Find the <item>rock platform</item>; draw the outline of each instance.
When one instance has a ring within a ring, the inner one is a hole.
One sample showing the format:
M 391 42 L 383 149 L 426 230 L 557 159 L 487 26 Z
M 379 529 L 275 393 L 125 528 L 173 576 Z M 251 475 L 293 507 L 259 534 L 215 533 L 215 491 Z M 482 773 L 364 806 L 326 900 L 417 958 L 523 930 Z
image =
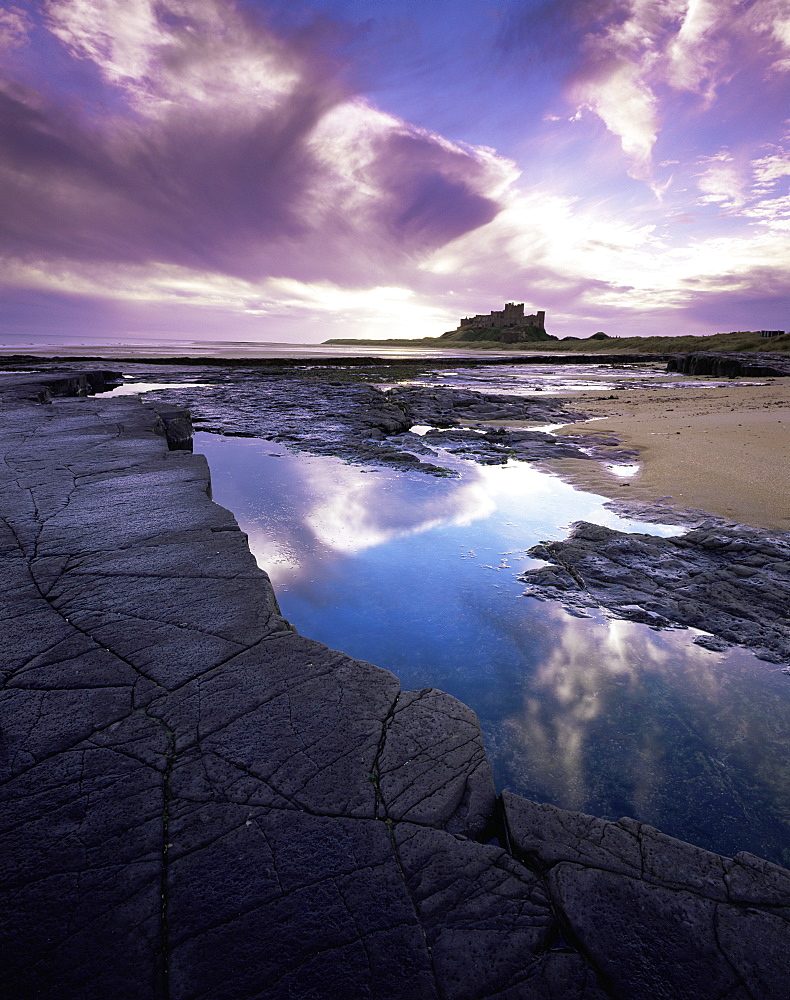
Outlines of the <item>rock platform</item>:
M 300 636 L 281 615 L 267 575 L 258 568 L 231 513 L 211 502 L 207 462 L 184 449 L 188 415 L 126 399 L 86 396 L 112 375 L 4 376 L 0 382 L 3 726 L 2 845 L 3 920 L 0 995 L 15 1000 L 330 1000 L 533 1000 L 773 999 L 790 995 L 790 872 L 748 854 L 722 859 L 629 819 L 612 823 L 508 795 L 497 796 L 474 713 L 438 690 L 402 692 L 394 675 Z

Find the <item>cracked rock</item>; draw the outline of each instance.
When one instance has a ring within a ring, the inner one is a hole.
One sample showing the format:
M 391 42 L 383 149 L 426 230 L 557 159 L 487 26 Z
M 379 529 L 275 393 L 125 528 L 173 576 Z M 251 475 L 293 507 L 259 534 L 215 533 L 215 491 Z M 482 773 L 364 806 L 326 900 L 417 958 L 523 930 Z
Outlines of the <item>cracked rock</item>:
M 507 834 L 500 827 L 497 801 L 476 718 L 471 710 L 439 691 L 402 692 L 393 674 L 298 635 L 281 615 L 269 579 L 256 565 L 232 515 L 211 501 L 209 470 L 201 457 L 167 447 L 160 410 L 127 398 L 95 399 L 90 383 L 63 373 L 62 380 L 13 377 L 0 390 L 0 522 L 3 757 L 0 850 L 4 908 L 0 995 L 18 1000 L 285 1000 L 296 997 L 317 1000 L 577 1000 L 785 996 L 789 873 L 750 855 L 721 859 L 627 820 L 614 824 L 503 795 Z M 380 428 L 393 414 L 376 411 Z
M 691 626 L 713 634 L 715 641 L 700 639 L 709 648 L 725 648 L 728 643 L 747 645 L 766 661 L 790 663 L 790 584 L 787 571 L 790 564 L 790 541 L 786 533 L 710 522 L 679 535 L 667 538 L 637 533 L 627 533 L 579 521 L 566 540 L 540 544 L 529 551 L 536 558 L 550 561 L 550 565 L 527 571 L 521 578 L 530 586 L 526 593 L 546 599 L 557 599 L 572 607 L 608 607 L 622 617 L 662 627 L 677 625 Z
M 503 793 L 502 799 L 512 853 L 543 874 L 548 892 L 569 938 L 592 965 L 608 994 L 617 997 L 692 997 L 696 1000 L 720 1000 L 725 997 L 780 997 L 787 993 L 790 983 L 786 949 L 790 941 L 790 872 L 764 861 L 755 866 L 751 855 L 741 854 L 730 860 L 669 837 L 650 827 L 627 818 L 613 823 Z

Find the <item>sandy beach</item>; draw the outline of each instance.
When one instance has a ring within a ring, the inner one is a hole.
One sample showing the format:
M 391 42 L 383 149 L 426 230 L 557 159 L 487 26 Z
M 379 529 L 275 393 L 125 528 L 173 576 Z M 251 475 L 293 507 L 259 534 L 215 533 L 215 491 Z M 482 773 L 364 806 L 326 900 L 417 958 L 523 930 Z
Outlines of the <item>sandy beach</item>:
M 578 486 L 618 499 L 654 501 L 664 499 L 680 509 L 700 509 L 733 521 L 759 527 L 790 529 L 790 379 L 777 379 L 754 384 L 738 379 L 724 385 L 694 379 L 694 386 L 664 386 L 651 390 L 617 393 L 617 398 L 594 392 L 578 394 L 579 406 L 597 419 L 563 427 L 560 434 L 596 431 L 616 433 L 625 446 L 639 449 L 639 472 L 627 479 L 615 476 L 598 463 L 570 460 L 553 462 L 553 469 Z

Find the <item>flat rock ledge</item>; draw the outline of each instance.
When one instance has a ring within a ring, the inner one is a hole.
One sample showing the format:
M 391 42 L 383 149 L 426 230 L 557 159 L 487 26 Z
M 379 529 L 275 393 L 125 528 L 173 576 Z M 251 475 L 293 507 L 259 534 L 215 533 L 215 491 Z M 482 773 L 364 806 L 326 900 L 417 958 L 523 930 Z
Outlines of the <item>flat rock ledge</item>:
M 627 819 L 612 823 L 504 794 L 497 798 L 474 713 L 438 690 L 402 692 L 394 675 L 300 636 L 281 616 L 268 576 L 258 569 L 232 515 L 211 501 L 207 463 L 182 448 L 186 414 L 168 417 L 177 427 L 169 448 L 164 417 L 134 399 L 50 398 L 81 390 L 66 377 L 54 386 L 12 378 L 0 387 L 2 452 L 3 748 L 2 870 L 4 901 L 0 995 L 18 1000 L 238 1000 L 300 998 L 625 1000 L 781 998 L 790 991 L 790 872 L 752 856 L 718 857 Z

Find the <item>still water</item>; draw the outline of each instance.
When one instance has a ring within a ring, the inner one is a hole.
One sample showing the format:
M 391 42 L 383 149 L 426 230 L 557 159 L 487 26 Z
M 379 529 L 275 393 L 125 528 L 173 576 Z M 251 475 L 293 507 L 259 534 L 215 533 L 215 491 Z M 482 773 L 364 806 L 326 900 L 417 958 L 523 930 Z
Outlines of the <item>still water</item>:
M 675 534 L 678 527 L 647 525 L 619 517 L 603 507 L 604 499 L 578 490 L 521 462 L 493 468 L 442 456 L 462 473 L 460 479 L 439 479 L 417 473 L 349 465 L 337 458 L 292 454 L 273 442 L 197 433 L 194 445 L 210 462 L 215 500 L 234 512 L 261 567 L 271 575 L 283 613 L 303 634 L 395 672 L 405 689 L 437 687 L 458 697 L 478 713 L 497 784 L 534 799 L 615 819 L 628 814 L 711 850 L 730 855 L 744 849 L 786 864 L 790 861 L 790 682 L 778 669 L 739 649 L 717 654 L 694 644 L 694 630 L 657 631 L 598 612 L 588 617 L 573 617 L 556 604 L 524 596 L 516 574 L 537 563 L 525 553 L 536 541 L 563 537 L 572 521 L 583 519 L 623 529 Z

